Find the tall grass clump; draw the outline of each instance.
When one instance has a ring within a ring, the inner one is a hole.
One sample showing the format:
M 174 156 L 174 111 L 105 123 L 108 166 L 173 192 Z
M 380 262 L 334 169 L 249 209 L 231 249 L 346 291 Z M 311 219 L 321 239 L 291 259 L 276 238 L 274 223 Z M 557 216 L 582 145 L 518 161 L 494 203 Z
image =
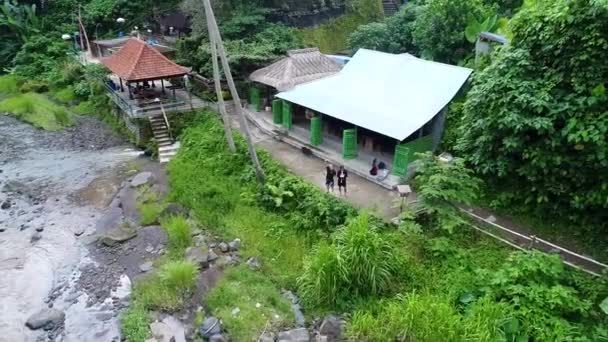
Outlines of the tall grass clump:
M 387 301 L 377 306 L 378 310 L 361 310 L 354 313 L 347 329 L 347 333 L 352 340 L 363 341 L 415 341 L 419 342 L 454 341 L 481 341 L 486 342 L 505 341 L 505 334 L 501 328 L 508 316 L 508 312 L 505 305 L 485 302 L 486 308 L 474 314 L 462 315 L 458 312 L 448 298 L 441 295 L 411 293 L 404 296 L 399 296 L 393 300 Z M 493 314 L 482 318 L 479 313 L 490 313 Z
M 371 223 L 369 214 L 363 213 L 349 221 L 347 225 L 336 232 L 332 245 L 320 244 L 306 260 L 303 274 L 299 279 L 300 291 L 304 300 L 314 305 L 342 304 L 354 299 L 379 295 L 388 291 L 395 280 L 400 262 L 399 258 L 384 236 L 379 233 L 376 227 Z
M 19 81 L 17 77 L 13 75 L 6 75 L 4 76 L 0 76 L 0 98 L 3 96 L 15 94 L 19 92 Z
M 160 271 L 161 282 L 172 292 L 178 295 L 182 298 L 186 298 L 192 291 L 195 287 L 198 274 L 198 268 L 193 262 L 183 261 L 172 261 L 163 265 Z
M 0 102 L 0 112 L 7 112 L 13 115 L 22 121 L 30 123 L 36 127 L 46 130 L 55 131 L 72 124 L 72 122 L 66 109 L 52 102 L 44 94 L 30 93 L 16 95 L 8 98 Z
M 162 221 L 161 224 L 167 233 L 169 242 L 169 246 L 172 251 L 177 252 L 183 251 L 191 245 L 192 241 L 192 230 L 190 225 L 186 218 L 182 216 L 176 215 L 178 216 L 172 216 Z

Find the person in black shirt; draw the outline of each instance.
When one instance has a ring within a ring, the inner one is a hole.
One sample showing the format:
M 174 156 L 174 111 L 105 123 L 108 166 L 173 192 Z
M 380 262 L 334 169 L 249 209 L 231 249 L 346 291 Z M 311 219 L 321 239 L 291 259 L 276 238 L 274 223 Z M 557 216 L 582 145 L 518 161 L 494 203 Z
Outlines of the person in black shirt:
M 334 170 L 332 165 L 328 165 L 326 168 L 326 183 L 325 183 L 327 190 L 328 193 L 330 190 L 333 192 L 334 192 L 334 178 L 336 174 L 336 171 Z
M 340 195 L 342 195 L 342 188 L 344 191 L 344 196 L 346 196 L 347 192 L 347 188 L 346 183 L 348 175 L 347 171 L 344 168 L 344 166 L 340 166 L 338 172 L 337 171 L 338 185 Z

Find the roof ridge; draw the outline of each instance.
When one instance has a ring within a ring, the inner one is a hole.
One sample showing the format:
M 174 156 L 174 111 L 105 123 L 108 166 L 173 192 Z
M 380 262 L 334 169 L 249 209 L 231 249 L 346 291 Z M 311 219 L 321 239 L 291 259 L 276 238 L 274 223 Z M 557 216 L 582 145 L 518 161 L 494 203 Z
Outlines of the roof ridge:
M 137 68 L 138 65 L 141 61 L 141 56 L 143 53 L 146 43 L 140 39 L 135 37 L 130 39 L 127 41 L 127 45 L 130 41 L 133 41 L 139 43 L 139 50 L 136 55 L 136 56 L 127 76 L 131 77 Z

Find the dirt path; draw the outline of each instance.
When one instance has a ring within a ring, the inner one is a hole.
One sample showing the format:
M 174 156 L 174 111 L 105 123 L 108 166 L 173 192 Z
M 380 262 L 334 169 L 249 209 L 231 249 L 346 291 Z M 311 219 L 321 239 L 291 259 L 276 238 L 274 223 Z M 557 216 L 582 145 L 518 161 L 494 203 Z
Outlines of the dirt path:
M 0 236 L 0 341 L 12 342 L 29 341 L 119 341 L 119 329 L 116 309 L 111 302 L 104 305 L 91 301 L 83 283 L 87 268 L 95 270 L 89 274 L 102 279 L 102 274 L 96 271 L 99 265 L 85 245 L 93 240 L 100 220 L 108 211 L 107 207 L 125 179 L 129 164 L 140 154 L 96 120 L 82 117 L 77 126 L 62 132 L 46 132 L 35 129 L 8 116 L 0 114 Z M 44 308 L 53 308 L 65 314 L 64 322 L 43 330 L 31 330 L 24 325 L 30 316 Z M 120 280 L 115 284 L 105 284 L 110 292 L 120 291 Z

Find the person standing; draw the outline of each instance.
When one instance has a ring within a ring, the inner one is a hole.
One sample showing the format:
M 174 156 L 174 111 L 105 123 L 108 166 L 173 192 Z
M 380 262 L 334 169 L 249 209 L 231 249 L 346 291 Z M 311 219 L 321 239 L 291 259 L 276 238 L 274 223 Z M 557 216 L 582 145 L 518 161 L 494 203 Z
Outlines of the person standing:
M 336 171 L 334 170 L 332 165 L 331 164 L 326 167 L 326 183 L 327 192 L 332 191 L 332 194 L 334 191 L 334 178 L 336 174 Z
M 337 173 L 338 182 L 338 186 L 340 195 L 342 195 L 342 190 L 344 190 L 344 195 L 346 198 L 347 192 L 347 185 L 346 185 L 348 174 L 346 170 L 345 171 L 344 166 L 341 165 Z

